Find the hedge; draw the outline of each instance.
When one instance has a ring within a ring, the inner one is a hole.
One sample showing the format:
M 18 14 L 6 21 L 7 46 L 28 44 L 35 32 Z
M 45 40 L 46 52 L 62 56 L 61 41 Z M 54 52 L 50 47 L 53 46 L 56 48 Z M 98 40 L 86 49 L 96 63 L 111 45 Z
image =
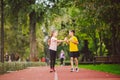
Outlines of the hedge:
M 28 67 L 33 67 L 42 66 L 46 66 L 46 63 L 42 62 L 6 62 L 4 63 L 0 63 L 0 74 L 1 74 L 11 71 L 15 71 L 25 69 Z

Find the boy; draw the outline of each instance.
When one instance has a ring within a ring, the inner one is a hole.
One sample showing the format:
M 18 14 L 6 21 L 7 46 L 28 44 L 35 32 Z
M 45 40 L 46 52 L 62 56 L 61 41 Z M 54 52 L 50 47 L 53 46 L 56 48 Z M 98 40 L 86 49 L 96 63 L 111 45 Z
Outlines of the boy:
M 69 48 L 70 54 L 71 68 L 71 72 L 75 71 L 78 72 L 79 71 L 78 64 L 78 60 L 79 54 L 78 45 L 79 43 L 77 37 L 73 36 L 75 35 L 75 31 L 74 30 L 70 30 L 69 33 L 70 39 L 66 41 L 68 42 L 66 43 L 69 43 Z M 74 62 L 75 60 L 75 64 L 76 66 L 74 71 Z

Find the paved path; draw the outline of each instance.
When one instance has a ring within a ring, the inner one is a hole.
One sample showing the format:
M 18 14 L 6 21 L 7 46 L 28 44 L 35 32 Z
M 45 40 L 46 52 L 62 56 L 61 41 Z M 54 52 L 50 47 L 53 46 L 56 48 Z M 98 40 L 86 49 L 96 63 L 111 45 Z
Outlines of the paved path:
M 61 66 L 63 67 L 58 67 L 56 68 L 56 72 L 54 73 L 50 73 L 49 71 L 49 67 L 35 67 L 29 68 L 22 70 L 9 73 L 2 75 L 0 75 L 0 80 L 120 80 L 120 76 L 118 76 L 102 72 L 90 70 L 84 69 L 80 69 L 80 71 L 78 72 L 70 72 L 70 67 L 66 66 Z

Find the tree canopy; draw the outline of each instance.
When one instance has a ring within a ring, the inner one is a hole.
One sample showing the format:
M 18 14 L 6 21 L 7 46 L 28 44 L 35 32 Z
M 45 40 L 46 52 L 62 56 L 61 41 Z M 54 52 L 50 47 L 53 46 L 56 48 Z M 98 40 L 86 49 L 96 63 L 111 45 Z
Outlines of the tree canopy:
M 92 54 L 99 56 L 105 56 L 120 55 L 120 5 L 120 1 L 118 0 L 4 0 L 4 18 L 5 24 L 4 22 L 5 34 L 5 38 L 4 36 L 5 42 L 5 47 L 4 51 L 9 53 L 9 54 L 13 53 L 17 53 L 22 57 L 20 58 L 25 58 L 30 57 L 31 60 L 34 60 L 39 57 L 39 58 L 45 56 L 47 52 L 46 49 L 48 47 L 46 43 L 50 33 L 53 29 L 59 30 L 59 34 L 58 38 L 60 39 L 64 39 L 64 37 L 68 36 L 68 31 L 73 28 L 76 32 L 76 36 L 78 37 L 80 43 L 79 47 L 81 51 L 84 45 L 84 40 L 88 40 L 89 44 L 88 46 Z M 62 43 L 58 48 L 58 54 L 61 49 L 64 49 L 67 54 L 68 52 L 68 46 L 64 43 Z

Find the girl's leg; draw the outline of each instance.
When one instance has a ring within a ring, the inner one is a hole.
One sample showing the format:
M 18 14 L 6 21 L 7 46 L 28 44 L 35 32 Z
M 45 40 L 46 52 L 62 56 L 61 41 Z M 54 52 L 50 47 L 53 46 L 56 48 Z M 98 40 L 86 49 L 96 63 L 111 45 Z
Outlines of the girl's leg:
M 53 51 L 50 50 L 50 67 L 52 70 L 53 66 Z
M 54 70 L 56 59 L 56 51 L 54 51 L 53 56 L 53 68 Z

